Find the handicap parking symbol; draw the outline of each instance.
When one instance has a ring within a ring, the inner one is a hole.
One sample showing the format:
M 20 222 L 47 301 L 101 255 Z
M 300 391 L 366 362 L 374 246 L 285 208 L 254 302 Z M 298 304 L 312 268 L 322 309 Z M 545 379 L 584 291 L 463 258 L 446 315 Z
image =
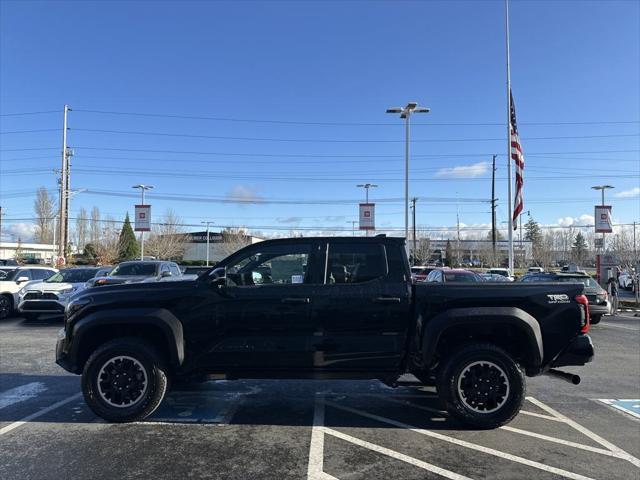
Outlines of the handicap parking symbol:
M 640 399 L 599 399 L 599 401 L 604 403 L 620 411 L 630 415 L 640 420 Z

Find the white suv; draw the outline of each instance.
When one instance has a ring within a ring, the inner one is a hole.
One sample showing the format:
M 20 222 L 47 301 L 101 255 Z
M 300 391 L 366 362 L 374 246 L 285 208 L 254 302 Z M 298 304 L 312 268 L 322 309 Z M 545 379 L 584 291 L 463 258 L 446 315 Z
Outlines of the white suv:
M 17 305 L 18 293 L 24 286 L 31 282 L 38 282 L 42 281 L 59 271 L 49 267 L 29 267 L 15 267 L 11 269 L 5 267 L 2 269 L 6 272 L 5 276 L 0 277 L 0 319 L 8 317 Z

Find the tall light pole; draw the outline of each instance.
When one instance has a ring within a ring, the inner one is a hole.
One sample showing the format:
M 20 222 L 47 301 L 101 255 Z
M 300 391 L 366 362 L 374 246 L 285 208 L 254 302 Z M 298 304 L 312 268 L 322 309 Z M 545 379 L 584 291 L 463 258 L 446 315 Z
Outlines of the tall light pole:
M 209 246 L 210 248 L 210 242 L 209 238 L 210 234 L 210 225 L 214 223 L 215 222 L 209 221 L 201 221 L 201 223 L 206 225 L 206 237 L 207 235 L 206 244 L 206 264 L 207 268 L 209 266 L 210 256 L 210 251 Z
M 405 238 L 408 239 L 409 225 L 409 157 L 410 135 L 410 118 L 413 113 L 427 113 L 431 110 L 428 108 L 418 106 L 417 102 L 409 102 L 404 108 L 398 107 L 388 108 L 385 113 L 400 114 L 400 118 L 405 120 Z
M 376 188 L 379 186 L 378 185 L 370 183 L 364 183 L 366 184 L 361 184 L 355 185 L 359 188 L 364 188 L 366 193 L 365 196 L 365 203 L 368 204 L 369 202 L 369 189 L 372 188 Z M 369 236 L 369 230 L 366 230 L 366 236 Z
M 133 188 L 142 190 L 141 191 L 141 205 L 145 205 L 145 191 L 148 190 L 155 188 L 151 185 L 138 184 L 131 187 Z M 141 253 L 140 260 L 144 260 L 144 231 L 141 231 Z
M 355 236 L 355 225 L 359 222 L 355 220 L 351 220 L 346 222 L 352 225 L 352 236 Z

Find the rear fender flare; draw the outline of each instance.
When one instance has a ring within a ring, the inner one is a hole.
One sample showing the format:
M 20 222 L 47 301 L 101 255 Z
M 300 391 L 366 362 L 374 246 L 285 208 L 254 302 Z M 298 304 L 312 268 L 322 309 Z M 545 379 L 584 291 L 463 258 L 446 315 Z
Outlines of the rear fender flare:
M 159 329 L 165 338 L 167 350 L 169 354 L 169 363 L 174 367 L 180 367 L 184 360 L 184 339 L 182 323 L 169 310 L 157 308 L 126 308 L 92 312 L 77 322 L 72 329 L 73 346 L 72 357 L 76 358 L 84 337 L 91 334 L 92 329 L 108 325 L 125 325 L 129 326 L 148 325 Z
M 523 310 L 516 307 L 473 307 L 471 308 L 457 308 L 444 311 L 426 322 L 424 330 L 422 350 L 424 365 L 430 366 L 433 362 L 440 339 L 444 333 L 451 328 L 466 325 L 472 326 L 498 324 L 504 324 L 516 327 L 520 331 L 525 334 L 532 347 L 532 367 L 541 367 L 544 353 L 542 335 L 539 324 L 535 318 Z

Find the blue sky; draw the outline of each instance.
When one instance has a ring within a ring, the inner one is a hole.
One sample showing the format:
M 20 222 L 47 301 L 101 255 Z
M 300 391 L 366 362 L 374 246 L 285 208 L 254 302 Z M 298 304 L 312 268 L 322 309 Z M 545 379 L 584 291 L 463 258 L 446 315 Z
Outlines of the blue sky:
M 71 104 L 69 143 L 74 149 L 72 187 L 88 189 L 73 199 L 72 213 L 95 206 L 119 219 L 136 203 L 131 186 L 140 182 L 156 186 L 149 199 L 157 216 L 170 206 L 189 224 L 211 219 L 217 225 L 244 225 L 266 232 L 295 229 L 350 229 L 357 216 L 355 201 L 365 195 L 355 184 L 372 181 L 379 185 L 370 195 L 378 199 L 377 222 L 380 228 L 403 227 L 403 125 L 397 117 L 385 114 L 385 109 L 414 100 L 431 108 L 429 114 L 414 117 L 410 195 L 418 197 L 417 224 L 423 227 L 454 226 L 458 210 L 462 224 L 476 226 L 490 223 L 489 205 L 479 201 L 490 197 L 490 154 L 498 153 L 498 220 L 507 220 L 506 167 L 504 5 L 503 1 L 389 2 L 57 2 L 3 1 L 0 5 L 0 165 L 4 231 L 27 232 L 36 187 L 57 188 L 54 170 L 60 163 L 62 105 Z M 616 222 L 627 223 L 640 220 L 640 1 L 511 1 L 512 84 L 526 162 L 525 207 L 542 224 L 589 222 L 599 196 L 589 186 L 605 182 L 616 187 L 610 197 Z M 219 202 L 238 198 L 262 200 L 254 206 Z M 95 111 L 154 114 L 159 116 L 110 114 Z M 327 200 L 341 200 L 340 204 L 321 204 Z M 36 115 L 11 114 L 45 111 Z

